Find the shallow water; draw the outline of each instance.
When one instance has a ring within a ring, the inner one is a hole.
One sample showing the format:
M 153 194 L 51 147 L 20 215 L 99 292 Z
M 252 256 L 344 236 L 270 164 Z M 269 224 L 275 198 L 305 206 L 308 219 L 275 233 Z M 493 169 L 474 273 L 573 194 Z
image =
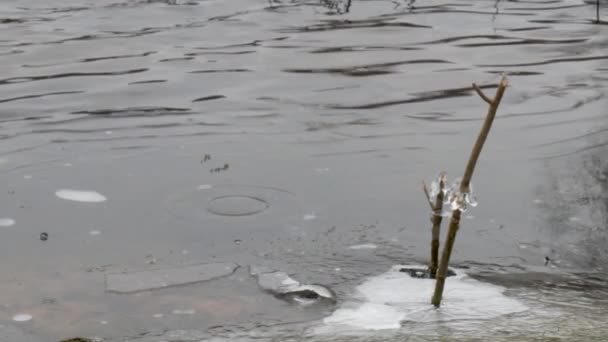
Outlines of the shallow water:
M 161 332 L 185 328 L 197 338 L 259 338 L 341 340 L 340 336 L 310 337 L 307 332 L 354 296 L 357 286 L 400 263 L 427 262 L 430 222 L 420 182 L 446 169 L 451 179 L 460 176 L 487 107 L 469 88 L 476 81 L 490 94 L 504 71 L 511 81 L 473 180 L 480 204 L 466 213 L 452 259 L 486 282 L 507 287 L 505 294 L 526 303 L 533 313 L 494 319 L 489 330 L 487 321 L 440 325 L 417 325 L 374 335 L 358 334 L 360 340 L 401 340 L 409 330 L 413 339 L 536 337 L 539 326 L 556 338 L 599 337 L 606 322 L 605 266 L 608 256 L 606 189 L 608 53 L 608 25 L 593 23 L 595 7 L 578 0 L 524 1 L 402 1 L 353 1 L 349 13 L 339 14 L 315 1 L 211 0 L 207 1 L 67 0 L 48 2 L 22 0 L 0 3 L 0 175 L 5 195 L 0 197 L 0 274 L 0 321 L 10 322 L 15 315 L 32 315 L 17 327 L 45 340 L 80 336 L 164 338 Z M 230 276 L 198 284 L 126 295 L 105 292 L 106 273 L 227 261 L 242 266 Z M 273 267 L 304 283 L 330 285 L 338 294 L 338 306 L 297 307 L 263 292 L 245 268 L 250 265 Z M 539 282 L 516 282 L 535 273 Z M 579 287 L 569 285 L 575 272 Z

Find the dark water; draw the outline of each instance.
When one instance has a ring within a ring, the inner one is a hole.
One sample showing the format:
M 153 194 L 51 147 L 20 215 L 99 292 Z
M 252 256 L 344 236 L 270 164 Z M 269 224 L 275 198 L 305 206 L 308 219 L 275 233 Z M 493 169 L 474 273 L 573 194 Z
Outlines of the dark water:
M 454 262 L 479 268 L 481 277 L 506 286 L 538 287 L 536 282 L 523 283 L 495 276 L 528 267 L 545 272 L 577 273 L 580 289 L 567 287 L 571 279 L 555 281 L 575 296 L 596 294 L 595 312 L 605 312 L 605 292 L 588 284 L 604 280 L 608 258 L 608 164 L 608 25 L 594 23 L 595 7 L 576 0 L 522 1 L 353 1 L 347 14 L 343 3 L 328 7 L 316 1 L 171 1 L 65 0 L 48 2 L 20 0 L 0 3 L 0 173 L 2 188 L 0 217 L 14 220 L 16 224 L 0 228 L 0 320 L 10 321 L 18 313 L 30 313 L 35 319 L 20 326 L 47 341 L 79 335 L 113 338 L 174 329 L 194 329 L 209 334 L 277 324 L 313 321 L 330 313 L 331 307 L 300 309 L 262 293 L 246 270 L 246 265 L 270 265 L 309 282 L 331 285 L 343 299 L 365 277 L 381 273 L 397 262 L 427 262 L 430 222 L 420 182 L 445 169 L 452 179 L 460 175 L 487 108 L 469 87 L 475 81 L 490 94 L 503 72 L 511 81 L 473 180 L 480 205 L 467 213 L 455 247 Z M 128 295 L 105 293 L 105 272 L 218 261 L 242 265 L 232 276 L 206 284 Z M 96 190 L 108 199 L 100 203 L 67 202 L 54 195 L 59 189 Z M 153 314 L 192 309 L 197 313 L 153 318 Z M 375 249 L 349 249 L 365 243 Z

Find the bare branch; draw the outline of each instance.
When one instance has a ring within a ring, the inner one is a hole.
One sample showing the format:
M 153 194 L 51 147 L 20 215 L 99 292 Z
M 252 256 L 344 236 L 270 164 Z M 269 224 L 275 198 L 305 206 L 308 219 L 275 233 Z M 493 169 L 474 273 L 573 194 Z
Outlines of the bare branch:
M 427 186 L 424 180 L 422 182 L 423 186 L 423 190 L 426 197 L 430 206 L 431 210 L 434 211 L 435 209 L 435 207 L 433 205 L 432 199 L 431 199 L 429 191 Z
M 493 100 L 486 96 L 480 88 L 474 83 L 472 85 L 477 94 L 486 102 L 490 105 L 494 104 L 493 103 Z

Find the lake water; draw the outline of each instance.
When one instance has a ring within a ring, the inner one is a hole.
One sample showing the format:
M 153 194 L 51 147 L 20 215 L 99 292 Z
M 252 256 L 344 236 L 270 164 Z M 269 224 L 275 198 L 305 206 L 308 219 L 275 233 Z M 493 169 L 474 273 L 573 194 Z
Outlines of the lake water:
M 52 341 L 78 336 L 97 336 L 109 341 L 296 341 L 494 340 L 602 340 L 608 321 L 607 269 L 608 250 L 608 3 L 601 10 L 602 22 L 595 25 L 595 6 L 578 0 L 500 1 L 406 1 L 354 0 L 346 14 L 346 2 L 238 0 L 175 1 L 131 0 L 14 0 L 0 3 L 0 275 L 0 329 L 18 329 L 24 338 Z M 397 329 L 324 329 L 341 313 L 374 317 L 374 312 L 358 311 L 366 303 L 399 302 L 389 320 L 402 317 L 413 304 L 399 294 L 377 298 L 397 278 L 388 271 L 396 264 L 427 263 L 430 243 L 429 209 L 420 186 L 444 169 L 452 180 L 461 175 L 488 106 L 470 89 L 474 81 L 491 95 L 503 72 L 510 83 L 472 181 L 480 205 L 465 212 L 452 260 L 468 274 L 464 284 L 486 288 L 503 302 L 488 302 L 488 307 L 513 304 L 516 309 L 483 319 L 464 311 L 457 319 L 395 320 Z M 106 292 L 106 274 L 216 262 L 238 264 L 238 269 L 226 276 L 201 283 L 127 294 Z M 300 306 L 262 292 L 248 268 L 259 265 L 286 272 L 300 282 L 330 286 L 338 297 L 337 304 Z

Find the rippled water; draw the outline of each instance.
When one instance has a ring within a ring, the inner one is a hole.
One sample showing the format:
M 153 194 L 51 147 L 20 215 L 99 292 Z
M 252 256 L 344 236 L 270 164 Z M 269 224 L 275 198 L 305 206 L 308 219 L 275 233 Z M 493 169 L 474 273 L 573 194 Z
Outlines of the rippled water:
M 406 1 L 354 0 L 346 14 L 344 2 L 237 0 L 227 1 L 61 0 L 55 1 L 15 0 L 0 3 L 0 174 L 4 195 L 0 197 L 0 274 L 0 321 L 11 321 L 16 314 L 33 316 L 18 326 L 45 340 L 78 336 L 129 337 L 160 342 L 166 330 L 189 329 L 180 340 L 220 339 L 341 340 L 344 336 L 310 336 L 308 330 L 337 308 L 328 306 L 296 307 L 261 291 L 244 266 L 263 265 L 286 271 L 300 282 L 325 284 L 336 290 L 340 305 L 353 297 L 356 286 L 402 262 L 426 262 L 430 237 L 430 223 L 420 182 L 445 169 L 451 178 L 459 176 L 487 108 L 470 87 L 475 81 L 490 94 L 504 72 L 511 82 L 473 180 L 480 205 L 467 213 L 456 243 L 454 260 L 484 281 L 507 287 L 506 293 L 534 309 L 523 314 L 486 321 L 408 326 L 393 332 L 356 335 L 349 340 L 459 339 L 567 338 L 604 336 L 607 313 L 605 285 L 608 248 L 606 191 L 608 144 L 608 33 L 606 5 L 602 10 L 603 23 L 594 24 L 595 6 L 576 0 L 508 1 Z M 202 284 L 127 295 L 105 293 L 104 275 L 109 272 L 193 264 L 202 262 L 234 262 L 243 267 L 230 276 Z

